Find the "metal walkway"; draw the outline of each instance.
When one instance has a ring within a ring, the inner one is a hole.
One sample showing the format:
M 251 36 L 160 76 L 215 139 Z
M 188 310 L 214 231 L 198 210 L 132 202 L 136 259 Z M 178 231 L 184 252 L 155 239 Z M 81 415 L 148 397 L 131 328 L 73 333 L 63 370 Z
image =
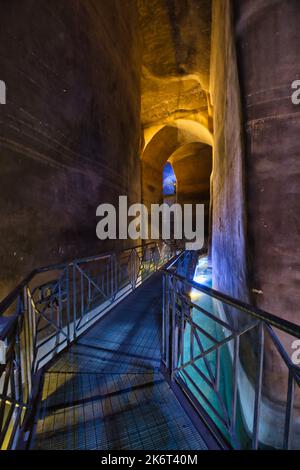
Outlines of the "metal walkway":
M 298 325 L 230 297 L 203 284 L 206 270 L 194 252 L 179 251 L 171 245 L 152 242 L 122 251 L 107 253 L 33 270 L 0 304 L 0 449 L 103 449 L 190 450 L 222 448 L 247 449 L 300 449 L 300 368 L 291 360 L 291 345 L 300 338 L 300 329 Z M 278 369 L 282 380 L 279 388 Z M 198 271 L 197 283 L 192 279 Z M 171 388 L 165 378 L 170 377 Z M 275 361 L 280 369 L 272 367 Z
M 162 309 L 161 274 L 155 274 L 88 331 L 65 352 L 61 354 L 45 373 L 41 400 L 35 425 L 35 432 L 30 447 L 36 449 L 94 449 L 111 450 L 115 449 L 178 450 L 203 450 L 207 448 L 204 441 L 179 403 L 160 372 L 161 350 L 161 321 Z

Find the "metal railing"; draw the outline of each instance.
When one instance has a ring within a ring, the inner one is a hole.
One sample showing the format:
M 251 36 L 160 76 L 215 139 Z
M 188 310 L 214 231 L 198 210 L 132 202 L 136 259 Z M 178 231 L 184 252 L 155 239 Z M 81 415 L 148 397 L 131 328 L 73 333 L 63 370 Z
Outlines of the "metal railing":
M 0 449 L 12 449 L 22 446 L 26 439 L 30 421 L 33 415 L 42 367 L 73 341 L 102 316 L 157 270 L 174 255 L 173 246 L 152 242 L 120 252 L 108 253 L 82 259 L 78 259 L 68 263 L 35 270 L 25 279 L 20 284 L 0 305 Z
M 238 449 L 264 449 L 269 448 L 300 449 L 300 368 L 291 361 L 294 341 L 300 338 L 300 326 L 239 301 L 205 286 L 187 279 L 183 272 L 184 262 L 189 254 L 185 251 L 168 263 L 164 269 L 163 312 L 163 334 L 162 347 L 163 363 L 172 383 L 176 383 L 205 421 L 218 440 L 226 447 L 232 447 Z

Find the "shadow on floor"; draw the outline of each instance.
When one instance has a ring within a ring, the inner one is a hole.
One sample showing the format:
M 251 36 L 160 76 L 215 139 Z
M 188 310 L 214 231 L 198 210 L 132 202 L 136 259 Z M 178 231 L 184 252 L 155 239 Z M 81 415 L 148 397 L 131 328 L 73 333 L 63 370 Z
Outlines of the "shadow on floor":
M 42 399 L 36 423 L 36 430 L 31 447 L 35 449 L 86 449 L 111 450 L 115 449 L 178 450 L 193 450 L 206 449 L 206 445 L 179 403 L 159 371 L 160 362 L 161 326 L 161 278 L 159 273 L 138 289 L 95 325 L 64 353 L 57 360 L 45 374 Z

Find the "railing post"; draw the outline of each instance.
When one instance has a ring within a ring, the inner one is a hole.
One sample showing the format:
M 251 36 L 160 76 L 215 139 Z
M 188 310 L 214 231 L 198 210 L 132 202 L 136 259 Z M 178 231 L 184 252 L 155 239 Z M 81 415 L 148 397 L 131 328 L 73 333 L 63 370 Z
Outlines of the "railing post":
M 264 349 L 264 327 L 263 322 L 260 322 L 258 330 L 258 363 L 256 379 L 255 395 L 254 414 L 253 422 L 252 443 L 252 448 L 256 450 L 258 448 L 259 436 L 259 430 L 260 408 L 261 403 L 262 383 L 263 371 Z
M 173 277 L 172 282 L 173 282 L 172 291 L 172 329 L 171 334 L 172 338 L 171 345 L 172 343 L 171 364 L 171 380 L 174 380 L 174 376 L 178 365 L 177 363 L 178 359 L 178 324 L 176 318 L 176 281 Z
M 240 338 L 237 334 L 234 339 L 233 365 L 233 388 L 232 405 L 231 412 L 232 410 L 231 423 L 231 436 L 233 441 L 237 444 L 236 439 L 236 422 L 237 410 L 238 388 L 238 380 L 239 358 L 239 350 Z
M 289 370 L 288 381 L 287 400 L 285 420 L 283 448 L 289 450 L 291 445 L 291 433 L 293 422 L 293 418 L 294 396 L 294 379 L 291 370 Z
M 114 274 L 115 284 L 115 292 L 117 295 L 118 289 L 118 266 L 116 254 L 114 252 L 113 257 Z
M 168 296 L 168 276 L 165 274 L 163 274 L 163 296 L 162 300 L 163 304 L 162 308 L 163 312 L 162 319 L 162 358 L 164 363 L 167 368 L 168 366 L 168 362 L 167 358 L 168 352 L 168 342 L 167 344 L 168 332 L 167 328 L 168 322 L 169 309 Z
M 131 252 L 131 281 L 132 287 L 134 290 L 136 283 L 136 253 L 134 249 Z
M 17 322 L 16 330 L 15 345 L 15 358 L 17 374 L 16 384 L 17 400 L 24 401 L 23 398 L 23 386 L 22 381 L 21 360 L 21 354 L 20 335 L 22 320 L 21 316 L 18 315 Z M 18 312 L 20 308 L 19 303 L 20 305 L 20 297 L 19 295 L 18 302 Z
M 66 287 L 67 305 L 67 344 L 69 345 L 71 340 L 70 335 L 70 324 L 71 320 L 70 315 L 70 287 L 69 270 L 69 266 L 67 266 L 66 269 Z
M 27 285 L 23 289 L 23 305 L 24 325 L 24 345 L 23 354 L 26 372 L 27 382 L 27 394 L 26 399 L 28 400 L 30 399 L 31 389 L 32 384 L 31 381 L 31 371 L 30 348 L 30 337 L 29 326 L 28 303 L 28 298 Z
M 113 254 L 110 258 L 110 290 L 111 298 L 115 297 L 114 296 L 115 291 L 114 280 L 114 265 Z
M 76 327 L 77 319 L 77 292 L 76 273 L 76 265 L 74 261 L 73 266 L 73 310 L 73 336 L 75 341 L 77 337 Z

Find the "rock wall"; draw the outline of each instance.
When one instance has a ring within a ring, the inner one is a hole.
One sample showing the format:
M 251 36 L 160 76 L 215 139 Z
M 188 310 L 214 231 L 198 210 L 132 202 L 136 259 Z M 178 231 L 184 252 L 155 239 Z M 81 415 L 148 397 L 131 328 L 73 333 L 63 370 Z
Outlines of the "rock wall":
M 291 83 L 299 77 L 298 67 L 300 52 L 298 47 L 300 36 L 299 27 L 300 13 L 298 1 L 241 0 L 231 2 L 227 0 L 215 0 L 213 4 L 212 45 L 210 88 L 214 120 L 214 145 L 212 191 L 212 256 L 214 287 L 233 296 L 250 302 L 266 310 L 299 323 L 298 305 L 299 301 L 299 252 L 300 240 L 296 217 L 300 212 L 299 193 L 300 189 L 297 132 L 299 125 L 299 109 L 291 103 Z M 287 368 L 270 339 L 266 334 L 264 353 L 264 368 L 259 441 L 265 445 L 279 448 L 283 445 L 284 411 L 283 405 L 287 394 Z M 249 335 L 241 339 L 240 352 L 241 375 L 239 379 L 239 390 L 242 401 L 244 419 L 251 431 L 253 419 L 251 405 L 254 395 L 253 386 L 257 364 L 255 336 Z M 287 352 L 291 351 L 292 338 L 280 335 Z M 295 419 L 299 420 L 299 395 L 295 393 Z M 298 427 L 295 436 L 299 440 Z
M 0 107 L 0 162 L 1 166 L 0 183 L 0 239 L 0 298 L 34 267 L 68 260 L 78 256 L 90 255 L 108 249 L 109 245 L 96 239 L 96 208 L 102 202 L 116 202 L 118 194 L 127 194 L 132 202 L 140 201 L 140 174 L 139 157 L 140 135 L 140 47 L 138 29 L 137 6 L 135 0 L 76 0 L 53 0 L 47 3 L 36 0 L 6 0 L 1 3 L 0 59 L 1 79 L 7 84 L 7 104 Z
M 249 248 L 250 288 L 259 292 L 253 299 L 258 306 L 297 323 L 300 322 L 299 306 L 300 300 L 300 232 L 299 228 L 300 200 L 300 164 L 299 151 L 300 106 L 293 105 L 291 101 L 292 90 L 291 85 L 293 81 L 300 78 L 299 66 L 300 58 L 300 14 L 299 1 L 241 0 L 235 2 L 235 28 L 238 45 L 238 61 L 243 93 L 243 109 L 245 117 L 247 187 L 248 203 L 248 230 Z
M 232 3 L 228 0 L 214 0 L 212 8 L 212 31 L 210 85 L 210 95 L 213 108 L 214 134 L 212 186 L 211 194 L 212 208 L 212 249 L 213 283 L 215 288 L 237 298 L 248 301 L 246 250 L 246 210 L 244 180 L 244 162 L 240 92 L 236 62 L 236 58 L 231 7 Z
M 300 126 L 300 108 L 292 103 L 292 81 L 299 79 L 300 44 L 300 9 L 298 0 L 258 0 L 254 2 L 247 0 L 235 1 L 235 34 L 237 39 L 238 63 L 243 99 L 247 181 L 246 185 L 248 208 L 249 285 L 252 295 L 252 300 L 257 306 L 298 324 L 300 323 L 299 309 L 300 295 L 300 235 L 298 218 L 300 213 L 300 168 L 298 135 Z M 270 415 L 275 422 L 276 407 L 286 399 L 287 393 L 288 372 L 285 364 L 273 343 L 266 337 L 264 394 L 270 400 L 272 409 Z M 296 387 L 294 399 L 294 440 L 292 447 L 299 448 L 300 422 L 300 390 Z M 277 439 L 276 446 L 282 446 L 284 421 L 282 414 L 276 421 L 277 430 L 274 434 L 274 425 L 267 426 L 266 439 L 270 441 Z M 277 332 L 289 356 L 292 354 L 293 337 Z

